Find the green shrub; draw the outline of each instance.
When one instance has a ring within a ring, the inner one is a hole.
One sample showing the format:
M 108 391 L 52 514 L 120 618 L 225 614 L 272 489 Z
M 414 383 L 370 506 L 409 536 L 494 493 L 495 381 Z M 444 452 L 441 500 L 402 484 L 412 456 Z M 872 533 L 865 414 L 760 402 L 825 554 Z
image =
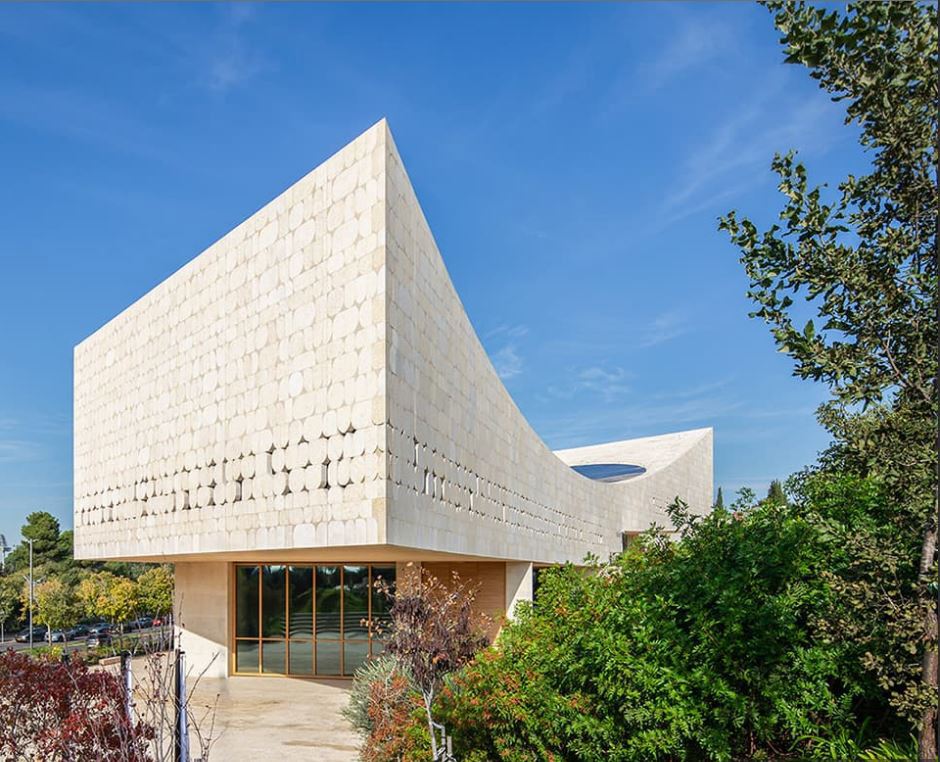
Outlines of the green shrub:
M 836 540 L 794 507 L 767 502 L 735 513 L 719 510 L 704 518 L 688 517 L 678 505 L 672 516 L 685 535 L 680 543 L 652 536 L 609 563 L 583 570 L 568 566 L 544 573 L 536 605 L 522 608 L 516 621 L 505 627 L 496 646 L 474 660 L 451 681 L 440 702 L 442 720 L 453 730 L 460 757 L 525 762 L 540 760 L 626 761 L 779 758 L 781 753 L 816 754 L 808 738 L 854 739 L 863 712 L 885 704 L 876 682 L 864 673 L 852 648 L 821 635 L 817 624 L 833 609 L 832 593 L 823 573 L 842 558 Z M 883 735 L 896 732 L 889 713 L 880 712 L 887 725 L 871 732 Z
M 858 757 L 859 762 L 909 762 L 918 758 L 917 739 L 912 736 L 906 743 L 883 739 L 874 746 L 861 752 Z
M 384 654 L 364 663 L 355 673 L 347 706 L 341 711 L 344 717 L 363 738 L 359 757 L 364 762 L 430 762 L 430 742 L 427 729 L 425 711 L 418 691 L 407 669 L 392 655 Z
M 374 729 L 369 713 L 370 696 L 375 683 L 389 685 L 397 675 L 409 677 L 396 658 L 387 654 L 383 654 L 375 658 L 367 660 L 356 672 L 353 678 L 348 703 L 342 710 L 342 715 L 361 736 L 368 737 Z

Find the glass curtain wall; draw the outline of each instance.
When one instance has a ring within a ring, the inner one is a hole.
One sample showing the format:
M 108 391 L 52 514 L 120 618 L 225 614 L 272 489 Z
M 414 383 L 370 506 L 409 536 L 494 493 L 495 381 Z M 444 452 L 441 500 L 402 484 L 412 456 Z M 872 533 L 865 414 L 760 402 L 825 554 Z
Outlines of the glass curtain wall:
M 368 620 L 381 626 L 388 623 L 390 602 L 373 584 L 380 578 L 392 586 L 395 581 L 395 567 L 375 565 L 238 565 L 235 570 L 235 671 L 240 674 L 277 674 L 303 676 L 351 676 L 366 659 L 382 651 L 381 638 L 370 634 Z

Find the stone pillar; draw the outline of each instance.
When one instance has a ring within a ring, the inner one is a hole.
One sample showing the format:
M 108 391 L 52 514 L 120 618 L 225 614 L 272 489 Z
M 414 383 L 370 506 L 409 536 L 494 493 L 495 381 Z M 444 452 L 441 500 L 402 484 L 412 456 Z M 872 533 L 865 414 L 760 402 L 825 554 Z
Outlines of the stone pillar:
M 228 564 L 224 562 L 188 562 L 175 564 L 174 623 L 180 646 L 186 654 L 187 671 L 194 676 L 203 674 L 208 677 L 227 677 L 229 667 L 229 615 Z
M 514 619 L 514 612 L 517 603 L 522 600 L 533 601 L 533 564 L 525 562 L 506 562 L 505 567 L 505 602 L 506 620 Z

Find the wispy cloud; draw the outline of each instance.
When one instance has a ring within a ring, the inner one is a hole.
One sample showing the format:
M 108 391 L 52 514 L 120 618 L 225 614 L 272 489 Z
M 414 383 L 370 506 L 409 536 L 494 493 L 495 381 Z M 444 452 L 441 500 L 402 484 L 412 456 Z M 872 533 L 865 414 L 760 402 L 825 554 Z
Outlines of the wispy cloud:
M 578 383 L 580 388 L 597 393 L 605 400 L 609 401 L 629 391 L 629 386 L 625 383 L 629 375 L 621 368 L 616 368 L 611 371 L 596 366 L 584 369 L 578 376 Z
M 508 344 L 496 352 L 491 357 L 491 361 L 498 374 L 501 379 L 506 380 L 519 375 L 523 372 L 523 362 L 514 344 Z
M 519 347 L 519 340 L 527 335 L 529 331 L 528 326 L 524 324 L 503 323 L 498 325 L 483 334 L 483 339 L 488 343 L 498 343 L 502 345 L 497 349 L 489 351 L 490 359 L 500 378 L 506 380 L 520 375 L 523 371 L 523 361 Z
M 601 441 L 609 441 L 652 433 L 659 433 L 697 426 L 711 425 L 715 420 L 739 410 L 744 406 L 744 402 L 721 395 L 710 395 L 699 398 L 657 401 L 640 400 L 627 404 L 575 412 L 543 422 L 539 422 L 537 428 L 545 440 L 554 448 L 581 446 Z
M 34 442 L 19 439 L 11 438 L 9 439 L 0 439 L 0 463 L 17 463 L 36 459 L 40 453 L 40 447 Z
M 659 392 L 653 395 L 653 399 L 685 399 L 699 397 L 717 392 L 728 387 L 734 379 L 733 375 L 719 380 L 706 382 L 689 387 L 685 387 L 666 391 Z
M 524 324 L 501 324 L 490 330 L 484 334 L 484 339 L 488 339 L 496 337 L 501 337 L 513 339 L 520 338 L 528 334 L 529 330 L 528 326 Z
M 51 438 L 55 440 L 71 435 L 71 420 L 66 414 L 45 412 L 41 414 L 28 415 L 28 420 L 8 415 L 0 415 L 0 464 L 19 463 L 38 460 L 48 455 L 45 445 Z
M 695 213 L 715 207 L 716 203 L 747 191 L 767 179 L 767 169 L 773 154 L 798 146 L 802 152 L 825 151 L 837 137 L 834 129 L 839 119 L 831 104 L 823 98 L 795 101 L 789 104 L 786 117 L 772 123 L 767 121 L 768 107 L 772 100 L 786 104 L 786 78 L 777 74 L 756 97 L 745 103 L 697 144 L 691 144 L 689 153 L 681 164 L 674 190 L 664 201 L 657 227 L 661 229 Z
M 248 44 L 243 30 L 254 14 L 254 8 L 246 3 L 223 6 L 223 20 L 206 49 L 206 57 L 204 61 L 203 82 L 211 91 L 222 94 L 249 81 L 267 66 L 261 55 Z
M 656 58 L 639 68 L 639 73 L 649 90 L 658 90 L 687 71 L 694 70 L 715 59 L 729 49 L 729 43 L 732 36 L 730 27 L 715 21 L 707 22 L 700 18 L 694 24 L 684 20 L 676 30 L 673 37 L 660 51 Z
M 640 348 L 650 348 L 672 340 L 689 332 L 690 328 L 688 321 L 677 311 L 668 311 L 654 317 L 640 334 L 636 346 Z
M 160 136 L 153 126 L 117 104 L 93 93 L 39 85 L 28 85 L 20 81 L 7 80 L 0 83 L 5 96 L 0 102 L 0 121 L 6 122 L 57 135 L 110 150 L 162 161 L 170 159 L 173 154 L 160 148 Z
M 572 377 L 561 383 L 550 385 L 546 390 L 547 397 L 568 400 L 582 395 L 598 397 L 605 403 L 609 403 L 629 393 L 631 389 L 627 383 L 631 375 L 622 368 L 607 369 L 599 366 L 592 366 L 578 370 Z

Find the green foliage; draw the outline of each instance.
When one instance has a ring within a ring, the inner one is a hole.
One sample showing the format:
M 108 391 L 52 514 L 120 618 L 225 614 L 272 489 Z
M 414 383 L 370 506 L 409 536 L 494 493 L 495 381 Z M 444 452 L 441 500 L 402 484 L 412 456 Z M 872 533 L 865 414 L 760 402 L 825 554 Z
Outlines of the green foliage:
M 134 618 L 139 611 L 140 598 L 137 584 L 132 580 L 124 578 L 113 578 L 112 582 L 106 586 L 104 593 L 98 603 L 101 614 L 110 621 L 122 625 Z
M 776 1 L 766 3 L 782 36 L 787 62 L 804 65 L 824 90 L 846 105 L 846 123 L 858 127 L 859 141 L 871 162 L 868 174 L 843 178 L 836 194 L 810 181 L 808 169 L 790 151 L 772 162 L 784 200 L 779 222 L 763 229 L 732 211 L 718 222 L 741 254 L 757 316 L 767 322 L 780 349 L 794 358 L 796 375 L 826 382 L 834 399 L 820 410 L 820 419 L 836 437 L 836 446 L 821 465 L 825 471 L 879 479 L 882 521 L 851 531 L 835 527 L 855 560 L 826 574 L 832 592 L 844 601 L 829 636 L 847 645 L 860 640 L 870 648 L 859 658 L 889 696 L 892 710 L 920 725 L 919 756 L 936 758 L 938 612 L 936 607 L 938 478 L 936 454 L 925 460 L 925 444 L 935 445 L 939 390 L 937 349 L 940 332 L 938 221 L 938 11 L 936 3 L 850 3 L 844 11 Z M 794 300 L 802 295 L 819 322 L 806 321 Z M 901 426 L 897 430 L 883 426 L 888 418 Z M 856 409 L 882 403 L 872 411 Z
M 717 495 L 714 506 L 717 509 L 723 509 L 725 508 L 722 489 L 719 485 Z
M 605 760 L 738 759 L 795 747 L 811 752 L 801 739 L 820 734 L 828 738 L 856 726 L 855 707 L 875 700 L 879 690 L 847 649 L 818 635 L 814 625 L 833 608 L 832 593 L 822 577 L 833 552 L 832 541 L 801 513 L 768 500 L 740 513 L 717 511 L 704 518 L 688 517 L 680 505 L 674 514 L 684 538 L 677 543 L 655 535 L 611 562 L 586 572 L 569 566 L 543 573 L 536 605 L 522 608 L 517 621 L 505 627 L 496 648 L 482 655 L 456 677 L 440 702 L 447 722 L 454 728 L 462 753 L 507 760 Z
M 75 603 L 74 592 L 68 585 L 58 578 L 51 578 L 34 586 L 34 620 L 39 624 L 47 626 L 50 631 L 70 627 L 77 621 L 79 612 Z
M 6 623 L 17 614 L 20 608 L 20 598 L 21 582 L 16 576 L 10 575 L 0 577 L 0 622 Z
M 173 603 L 174 581 L 172 568 L 168 565 L 153 566 L 140 575 L 137 579 L 140 604 L 143 610 L 153 615 L 162 615 L 172 610 Z
M 770 483 L 766 500 L 778 505 L 784 505 L 787 501 L 783 486 L 779 480 L 775 479 Z
M 7 557 L 6 572 L 0 576 L 0 620 L 23 623 L 28 606 L 29 539 L 33 540 L 34 596 L 42 583 L 52 582 L 54 587 L 61 584 L 72 595 L 69 619 L 80 618 L 105 618 L 120 622 L 142 613 L 141 606 L 149 613 L 164 614 L 172 609 L 173 574 L 172 567 L 141 563 L 76 561 L 73 556 L 73 530 L 60 531 L 58 520 L 46 511 L 30 513 L 21 530 L 24 539 Z M 139 578 L 143 581 L 139 590 L 127 599 L 133 588 L 125 585 L 115 593 L 125 601 L 111 600 L 111 586 L 121 579 L 132 581 Z M 36 612 L 36 622 L 44 621 Z M 114 618 L 117 611 L 124 619 Z M 128 614 L 127 604 L 133 606 Z
M 419 689 L 408 669 L 398 658 L 386 653 L 364 663 L 355 674 L 350 694 L 350 701 L 343 711 L 343 715 L 363 738 L 360 754 L 361 762 L 431 762 L 431 743 L 423 700 Z
M 33 540 L 33 563 L 35 570 L 48 566 L 53 567 L 71 558 L 71 548 L 65 549 L 60 538 L 60 529 L 58 520 L 48 512 L 41 511 L 30 513 L 27 517 L 27 521 L 21 530 L 24 540 L 7 555 L 6 566 L 8 573 L 27 569 L 29 564 L 29 546 L 26 540 Z
M 908 762 L 918 758 L 917 739 L 912 737 L 908 742 L 901 742 L 883 739 L 870 748 L 861 751 L 857 758 L 861 762 Z
M 938 198 L 935 171 L 937 159 L 937 9 L 932 3 L 851 3 L 845 13 L 796 3 L 769 3 L 789 62 L 804 64 L 824 90 L 846 103 L 846 122 L 859 126 L 861 144 L 871 157 L 871 173 L 860 177 L 850 176 L 838 183 L 839 195 L 831 199 L 822 186 L 810 184 L 808 171 L 792 152 L 775 158 L 772 165 L 786 201 L 780 220 L 761 233 L 754 223 L 731 212 L 719 222 L 738 248 L 751 283 L 749 295 L 759 308 L 753 314 L 767 321 L 779 346 L 796 360 L 796 375 L 828 382 L 839 402 L 880 402 L 887 390 L 899 388 L 902 394 L 931 408 L 935 404 L 931 383 L 937 372 L 937 265 L 935 257 Z M 821 320 L 800 325 L 793 309 L 796 294 L 804 295 Z
M 388 686 L 396 676 L 404 676 L 408 681 L 412 682 L 405 669 L 398 659 L 388 654 L 383 654 L 365 662 L 356 672 L 353 679 L 348 703 L 342 710 L 343 717 L 348 721 L 355 731 L 367 738 L 373 731 L 373 722 L 369 714 L 370 702 L 374 684 L 379 683 Z M 417 688 L 412 689 L 417 694 Z
M 929 576 L 922 574 L 919 568 L 924 525 L 932 513 L 930 433 L 923 417 L 879 406 L 860 414 L 831 418 L 832 426 L 841 432 L 840 441 L 825 453 L 819 466 L 793 479 L 794 497 L 840 552 L 823 575 L 833 594 L 834 605 L 820 625 L 820 633 L 854 652 L 861 666 L 877 681 L 892 711 L 915 727 L 934 702 L 934 693 L 922 678 L 922 656 L 924 648 L 924 621 L 930 616 L 935 592 Z
M 106 605 L 105 601 L 108 591 L 118 578 L 108 572 L 93 572 L 83 576 L 76 588 L 76 601 L 84 617 L 91 619 L 106 617 Z

